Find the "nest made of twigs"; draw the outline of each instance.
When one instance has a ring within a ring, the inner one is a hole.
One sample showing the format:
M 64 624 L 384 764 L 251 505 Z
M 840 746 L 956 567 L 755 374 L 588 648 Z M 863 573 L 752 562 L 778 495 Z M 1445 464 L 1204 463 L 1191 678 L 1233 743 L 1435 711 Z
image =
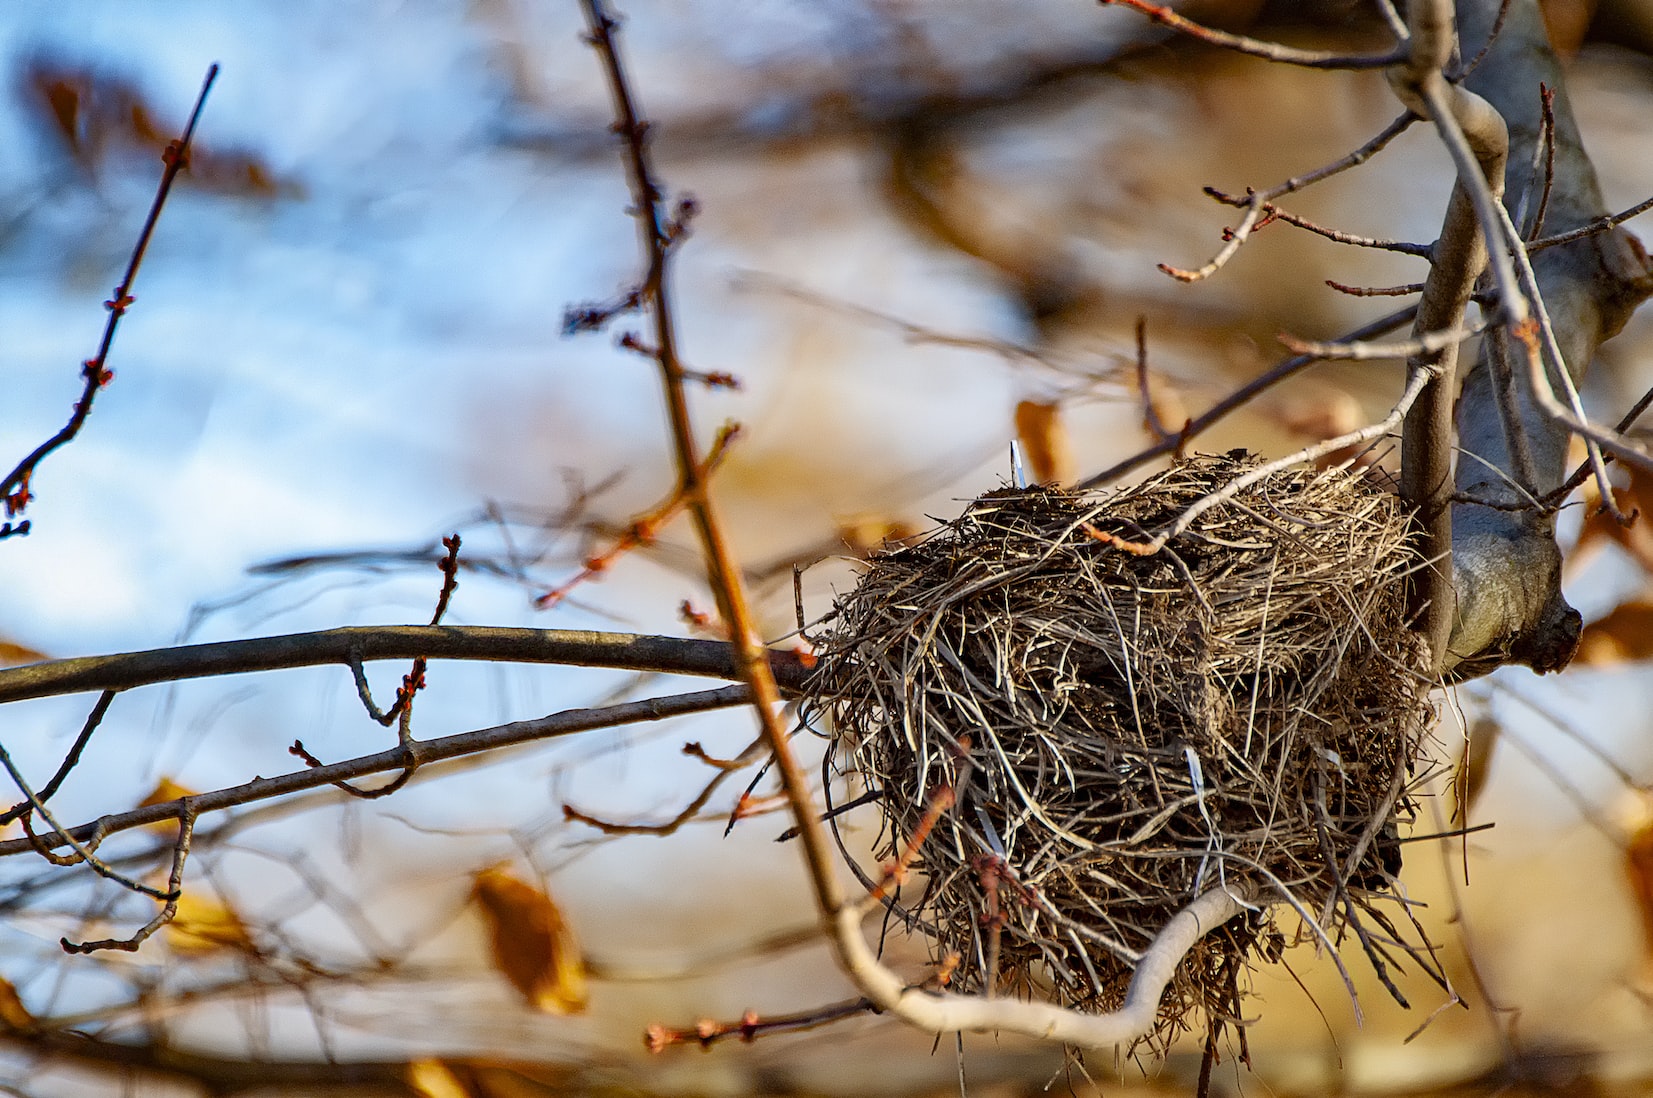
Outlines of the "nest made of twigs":
M 1238 452 L 1187 460 L 1133 488 L 1095 492 L 1008 488 L 982 497 L 920 542 L 874 556 L 854 590 L 837 601 L 809 693 L 812 716 L 826 716 L 830 765 L 878 791 L 883 821 L 876 855 L 923 875 L 893 891 L 891 909 L 928 934 L 937 960 L 956 953 L 955 989 L 1047 996 L 1085 1010 L 1107 1011 L 1121 1004 L 1137 956 L 1176 912 L 1214 886 L 1259 898 L 1260 910 L 1207 935 L 1183 961 L 1161 1005 L 1159 1037 L 1169 1036 L 1199 1007 L 1211 1026 L 1236 1016 L 1248 954 L 1284 944 L 1265 910 L 1285 897 L 1334 936 L 1365 919 L 1398 938 L 1378 900 L 1400 866 L 1395 815 L 1409 813 L 1409 766 L 1432 719 L 1422 646 L 1406 624 L 1406 577 L 1418 564 L 1401 502 L 1349 471 L 1284 470 L 1262 478 L 1205 512 L 1155 554 L 1140 552 L 1152 535 L 1256 464 Z

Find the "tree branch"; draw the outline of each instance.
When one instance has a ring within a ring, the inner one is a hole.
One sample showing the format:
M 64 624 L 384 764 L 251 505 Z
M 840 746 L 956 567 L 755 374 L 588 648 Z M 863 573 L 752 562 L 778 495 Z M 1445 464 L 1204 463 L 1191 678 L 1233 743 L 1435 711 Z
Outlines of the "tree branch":
M 586 631 L 470 626 L 367 626 L 50 661 L 0 670 L 0 703 L 90 691 L 120 691 L 146 685 L 204 677 L 333 664 L 349 667 L 367 661 L 425 658 L 568 665 L 736 679 L 740 676 L 730 645 L 725 641 Z M 776 677 L 788 690 L 796 690 L 808 675 L 807 661 L 795 652 L 765 650 Z
M 1412 51 L 1408 64 L 1390 71 L 1391 82 L 1405 106 L 1433 121 L 1442 135 L 1465 133 L 1474 162 L 1458 164 L 1459 179 L 1451 194 L 1414 325 L 1415 336 L 1461 327 L 1476 281 L 1489 258 L 1476 207 L 1478 195 L 1492 187 L 1494 202 L 1502 186 L 1509 141 L 1501 119 L 1484 100 L 1445 83 L 1444 70 L 1452 57 L 1453 32 L 1450 0 L 1418 0 L 1407 7 Z M 1444 667 L 1456 602 L 1452 590 L 1452 447 L 1458 342 L 1409 357 L 1409 372 L 1432 369 L 1433 374 L 1403 426 L 1401 494 L 1412 506 L 1422 532 L 1421 553 L 1427 563 L 1412 585 L 1411 608 L 1431 652 L 1432 672 L 1438 674 Z
M 428 740 L 418 740 L 378 753 L 323 766 L 314 767 L 190 797 L 183 801 L 166 802 L 102 817 L 79 826 L 38 836 L 39 844 L 48 848 L 77 843 L 94 845 L 113 833 L 182 817 L 187 813 L 198 816 L 378 773 L 403 770 L 414 760 L 421 766 L 516 745 L 601 728 L 673 717 L 750 703 L 749 689 L 739 685 L 590 709 L 574 709 L 531 720 L 510 723 Z M 38 847 L 27 838 L 0 842 L 0 857 L 30 852 Z
M 1543 671 L 1563 667 L 1575 649 L 1581 619 L 1560 594 L 1560 555 L 1554 541 L 1554 512 L 1524 506 L 1528 495 L 1542 498 L 1563 483 L 1570 425 L 1545 408 L 1548 384 L 1541 371 L 1517 368 L 1507 374 L 1513 406 L 1500 416 L 1498 340 L 1487 339 L 1462 388 L 1457 419 L 1459 445 L 1465 454 L 1457 468 L 1457 495 L 1464 500 L 1453 507 L 1454 582 L 1457 604 L 1446 663 L 1458 678 L 1483 673 L 1504 662 L 1521 662 Z M 1504 189 L 1506 203 L 1518 203 L 1544 136 L 1542 85 L 1553 91 L 1555 165 L 1546 216 L 1547 230 L 1561 237 L 1579 228 L 1600 226 L 1607 211 L 1568 100 L 1563 72 L 1548 43 L 1536 0 L 1514 0 L 1503 15 L 1500 0 L 1459 0 L 1459 33 L 1466 44 L 1487 40 L 1501 16 L 1505 24 L 1465 86 L 1494 107 L 1507 123 L 1510 142 Z M 1546 306 L 1565 371 L 1580 380 L 1601 343 L 1617 332 L 1653 286 L 1645 253 L 1626 230 L 1615 228 L 1549 246 L 1531 256 L 1536 288 Z M 1506 249 L 1494 249 L 1505 321 L 1524 320 L 1528 312 Z M 1487 234 L 1513 248 L 1498 214 Z M 1522 465 L 1531 470 L 1535 483 L 1523 483 Z M 1513 353 L 1526 353 L 1522 343 L 1511 340 Z M 1530 460 L 1517 460 L 1522 442 Z

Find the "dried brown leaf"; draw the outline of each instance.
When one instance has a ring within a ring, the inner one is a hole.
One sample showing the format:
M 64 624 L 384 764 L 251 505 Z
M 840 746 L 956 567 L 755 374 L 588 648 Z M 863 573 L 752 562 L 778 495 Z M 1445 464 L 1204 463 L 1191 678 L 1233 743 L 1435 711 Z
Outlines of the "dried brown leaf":
M 486 1098 L 486 1094 L 481 1094 L 470 1088 L 446 1062 L 431 1057 L 412 1061 L 408 1065 L 406 1075 L 408 1085 L 411 1091 L 420 1098 Z
M 153 790 L 139 803 L 138 807 L 146 807 L 174 802 L 182 798 L 199 795 L 197 791 L 181 785 L 169 777 L 162 776 Z M 164 820 L 145 825 L 154 832 L 171 835 L 177 833 L 176 821 Z
M 1276 415 L 1282 427 L 1310 443 L 1315 443 L 1349 433 L 1361 427 L 1366 422 L 1359 402 L 1345 390 L 1328 385 L 1301 392 L 1283 399 L 1277 407 Z M 1356 455 L 1356 448 L 1346 448 L 1325 456 L 1316 463 L 1319 467 L 1326 468 L 1343 463 Z
M 1072 482 L 1076 475 L 1076 465 L 1071 439 L 1062 418 L 1060 404 L 1021 400 L 1015 408 L 1015 429 L 1029 467 L 1030 481 L 1040 484 L 1060 484 Z
M 445 1059 L 425 1058 L 411 1062 L 407 1068 L 406 1077 L 410 1090 L 420 1098 L 552 1098 L 570 1093 L 570 1071 L 566 1068 L 554 1065 L 510 1063 L 485 1059 Z
M 34 1029 L 36 1020 L 23 1004 L 15 987 L 10 981 L 0 978 L 0 1027 L 15 1032 L 24 1032 Z
M 530 1006 L 547 1013 L 583 1013 L 587 1003 L 586 973 L 576 939 L 557 905 L 546 892 L 515 877 L 504 867 L 493 867 L 478 873 L 472 893 L 488 923 L 494 966 L 515 986 Z
M 1605 617 L 1587 625 L 1581 636 L 1576 661 L 1590 666 L 1607 666 L 1653 658 L 1653 601 L 1633 600 L 1618 606 Z
M 1614 500 L 1620 512 L 1634 519 L 1627 525 L 1621 525 L 1610 513 L 1601 510 L 1599 493 L 1593 490 L 1586 493 L 1586 515 L 1576 547 L 1581 550 L 1598 543 L 1617 544 L 1627 551 L 1646 571 L 1653 572 L 1653 519 L 1646 517 L 1653 513 L 1653 478 L 1628 468 L 1629 481 L 1626 487 L 1613 489 Z
M 912 525 L 900 520 L 892 520 L 870 515 L 852 518 L 841 522 L 838 529 L 839 538 L 855 555 L 865 558 L 874 552 L 903 542 L 914 537 L 918 532 Z
M 0 667 L 20 665 L 44 661 L 51 657 L 31 647 L 0 638 Z
M 168 943 L 174 953 L 202 955 L 222 950 L 231 950 L 243 953 L 253 952 L 253 944 L 244 924 L 234 910 L 220 900 L 202 896 L 194 891 L 185 891 L 179 898 L 174 919 L 164 927 Z
M 1626 872 L 1642 921 L 1649 954 L 1653 956 L 1653 813 L 1644 813 L 1640 824 L 1632 829 L 1625 845 Z

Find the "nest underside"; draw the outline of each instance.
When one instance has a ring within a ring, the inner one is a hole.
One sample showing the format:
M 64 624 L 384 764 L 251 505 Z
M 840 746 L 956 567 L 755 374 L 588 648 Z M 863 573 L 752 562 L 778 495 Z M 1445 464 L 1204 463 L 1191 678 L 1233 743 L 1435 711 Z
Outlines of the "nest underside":
M 1270 904 L 1286 897 L 1335 937 L 1355 919 L 1399 940 L 1381 899 L 1399 868 L 1396 817 L 1409 813 L 1408 767 L 1432 718 L 1420 644 L 1406 624 L 1405 577 L 1417 564 L 1401 504 L 1346 471 L 1273 473 L 1210 509 L 1156 554 L 1141 544 L 1250 466 L 1237 454 L 1193 459 L 1126 491 L 1005 490 L 985 496 L 920 543 L 876 557 L 853 592 L 839 600 L 810 694 L 831 735 L 830 764 L 881 794 L 880 859 L 906 863 L 917 875 L 894 894 L 892 910 L 929 935 L 937 960 L 957 954 L 954 988 L 1047 996 L 1088 1011 L 1118 1008 L 1139 954 L 1177 911 L 1214 886 Z M 1247 956 L 1284 944 L 1270 916 L 1237 919 L 1204 939 L 1183 961 L 1161 1005 L 1159 1037 L 1169 1036 L 1198 1007 L 1212 1025 L 1236 1017 Z

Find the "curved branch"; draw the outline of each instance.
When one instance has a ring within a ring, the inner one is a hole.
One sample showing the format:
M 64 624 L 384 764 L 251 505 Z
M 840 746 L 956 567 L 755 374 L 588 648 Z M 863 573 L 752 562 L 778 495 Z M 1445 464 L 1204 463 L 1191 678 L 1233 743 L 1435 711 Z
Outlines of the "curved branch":
M 552 664 L 680 674 L 734 680 L 740 678 L 731 646 L 725 641 L 590 631 L 468 626 L 367 626 L 41 662 L 0 671 L 0 703 L 90 691 L 119 691 L 152 684 L 194 678 L 334 664 L 349 666 L 368 661 L 420 658 Z M 804 660 L 794 652 L 769 651 L 769 661 L 778 683 L 796 690 L 809 673 Z
M 933 993 L 908 985 L 881 964 L 862 936 L 860 909 L 848 905 L 836 912 L 835 937 L 851 977 L 877 1008 L 934 1033 L 995 1031 L 1058 1041 L 1080 1048 L 1099 1048 L 1132 1042 L 1148 1034 L 1156 1023 L 1161 996 L 1184 956 L 1206 934 L 1246 911 L 1247 903 L 1219 887 L 1200 896 L 1170 920 L 1139 959 L 1122 1008 L 1107 1014 L 1087 1014 L 1046 1003 Z
M 1410 63 L 1391 72 L 1390 80 L 1403 104 L 1430 119 L 1454 156 L 1458 172 L 1413 328 L 1416 335 L 1461 327 L 1476 281 L 1489 260 L 1481 224 L 1502 191 L 1509 139 L 1501 117 L 1484 99 L 1446 83 L 1443 72 L 1452 55 L 1452 9 L 1447 0 L 1408 5 L 1412 52 Z M 1452 342 L 1409 358 L 1409 370 L 1433 368 L 1434 374 L 1404 425 L 1400 493 L 1411 505 L 1422 533 L 1420 551 L 1427 565 L 1414 579 L 1410 606 L 1429 648 L 1434 673 L 1444 669 L 1457 603 L 1453 592 L 1452 451 L 1459 343 Z

